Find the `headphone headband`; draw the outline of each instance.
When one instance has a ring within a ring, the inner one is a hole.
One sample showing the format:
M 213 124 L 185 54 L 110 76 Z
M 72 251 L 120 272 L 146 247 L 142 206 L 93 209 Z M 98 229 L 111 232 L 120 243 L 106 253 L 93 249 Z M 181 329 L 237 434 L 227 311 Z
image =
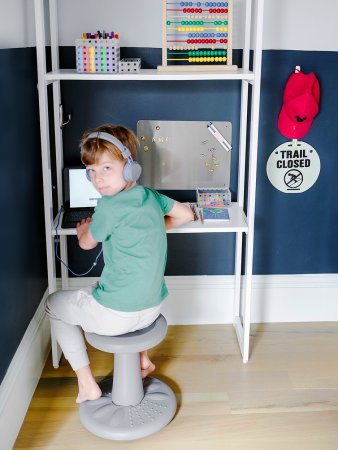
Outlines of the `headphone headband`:
M 106 132 L 93 132 L 88 135 L 87 139 L 94 139 L 94 138 L 98 139 L 102 139 L 107 141 L 111 143 L 117 147 L 120 151 L 123 157 L 128 160 L 131 156 L 130 150 L 125 146 L 124 146 L 120 140 L 110 134 Z

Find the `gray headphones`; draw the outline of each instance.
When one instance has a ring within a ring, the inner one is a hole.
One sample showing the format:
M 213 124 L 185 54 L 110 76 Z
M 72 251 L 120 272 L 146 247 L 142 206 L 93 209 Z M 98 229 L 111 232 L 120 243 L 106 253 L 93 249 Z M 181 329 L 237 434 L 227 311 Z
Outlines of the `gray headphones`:
M 138 162 L 133 160 L 130 151 L 127 147 L 123 145 L 121 141 L 107 132 L 93 132 L 88 135 L 86 139 L 92 139 L 94 138 L 106 140 L 116 146 L 120 151 L 123 157 L 127 162 L 124 167 L 123 172 L 123 176 L 126 182 L 133 182 L 138 180 L 141 174 L 142 170 L 141 166 Z M 90 174 L 86 171 L 87 180 L 91 181 Z

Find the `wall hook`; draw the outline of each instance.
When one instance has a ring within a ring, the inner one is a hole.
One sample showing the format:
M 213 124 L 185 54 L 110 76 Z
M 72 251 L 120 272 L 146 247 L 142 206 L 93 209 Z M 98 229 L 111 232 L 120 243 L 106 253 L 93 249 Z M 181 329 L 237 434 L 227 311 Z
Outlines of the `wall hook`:
M 71 114 L 68 114 L 66 120 L 64 120 L 63 109 L 63 107 L 61 103 L 59 106 L 59 125 L 62 130 L 66 125 L 70 123 L 71 119 Z

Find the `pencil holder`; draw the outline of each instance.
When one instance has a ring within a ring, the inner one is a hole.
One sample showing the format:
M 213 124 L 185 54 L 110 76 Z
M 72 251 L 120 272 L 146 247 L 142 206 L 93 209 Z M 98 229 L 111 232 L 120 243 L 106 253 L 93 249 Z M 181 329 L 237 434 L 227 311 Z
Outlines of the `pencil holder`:
M 77 72 L 82 73 L 113 73 L 118 72 L 118 64 L 120 60 L 120 47 L 118 39 L 78 39 L 75 41 L 76 49 L 76 62 Z

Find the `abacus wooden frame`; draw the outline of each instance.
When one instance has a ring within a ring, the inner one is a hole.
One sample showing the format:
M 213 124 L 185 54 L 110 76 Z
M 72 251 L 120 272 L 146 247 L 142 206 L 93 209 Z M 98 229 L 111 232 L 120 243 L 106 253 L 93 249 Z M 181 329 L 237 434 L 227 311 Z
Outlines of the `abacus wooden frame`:
M 228 30 L 227 55 L 227 59 L 226 64 L 200 64 L 202 65 L 195 64 L 190 66 L 188 65 L 168 65 L 167 52 L 168 48 L 167 39 L 167 4 L 168 0 L 162 0 L 162 65 L 157 67 L 159 71 L 171 71 L 169 72 L 178 71 L 220 71 L 229 70 L 233 71 L 238 69 L 237 65 L 232 65 L 232 39 L 233 17 L 233 0 L 227 0 L 228 6 L 228 24 L 227 26 Z

